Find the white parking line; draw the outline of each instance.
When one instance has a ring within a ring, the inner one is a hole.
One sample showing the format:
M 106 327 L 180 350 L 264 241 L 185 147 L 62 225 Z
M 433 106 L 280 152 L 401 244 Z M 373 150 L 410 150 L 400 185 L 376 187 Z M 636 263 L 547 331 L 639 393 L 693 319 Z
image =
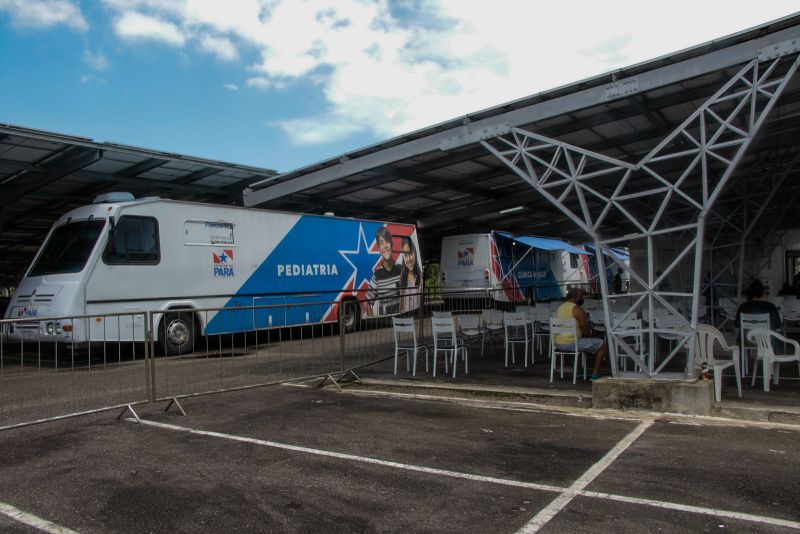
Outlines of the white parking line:
M 25 525 L 42 531 L 54 534 L 78 534 L 77 532 L 44 519 L 32 514 L 23 511 L 13 506 L 6 503 L 0 502 L 0 514 Z
M 645 420 L 621 440 L 602 458 L 592 466 L 565 491 L 544 508 L 516 533 L 518 534 L 531 534 L 537 532 L 574 499 L 577 494 L 583 490 L 638 438 L 653 424 L 653 420 Z
M 560 494 L 546 509 L 555 510 L 554 503 L 563 501 L 562 508 L 576 496 L 580 496 L 649 506 L 671 510 L 676 510 L 725 518 L 742 520 L 761 524 L 800 529 L 800 522 L 770 517 L 654 500 L 590 491 L 583 489 L 597 476 L 654 422 L 651 420 L 645 421 L 628 434 L 607 454 L 582 475 L 575 483 L 568 487 L 564 487 L 512 480 L 427 467 L 293 445 L 222 433 L 196 429 L 141 419 L 140 424 L 153 427 L 276 448 L 320 456 L 347 460 L 422 473 L 543 491 Z M 135 419 L 129 417 L 126 421 L 136 423 Z M 542 514 L 543 510 L 529 524 Z

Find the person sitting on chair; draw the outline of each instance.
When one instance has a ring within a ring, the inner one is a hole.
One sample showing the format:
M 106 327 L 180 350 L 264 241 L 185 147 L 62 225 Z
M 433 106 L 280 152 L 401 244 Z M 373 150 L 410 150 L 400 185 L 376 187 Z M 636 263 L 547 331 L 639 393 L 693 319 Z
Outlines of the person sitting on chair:
M 584 301 L 584 291 L 579 288 L 570 288 L 566 295 L 566 301 L 556 309 L 556 318 L 561 320 L 574 318 L 576 322 L 577 340 L 570 335 L 556 335 L 556 345 L 559 349 L 570 350 L 577 344 L 578 352 L 594 353 L 596 358 L 591 376 L 592 381 L 601 378 L 600 371 L 601 364 L 607 352 L 607 345 L 604 339 L 590 337 L 591 333 L 588 316 L 581 306 Z
M 735 318 L 735 324 L 738 329 L 740 323 L 741 313 L 750 314 L 769 314 L 770 318 L 770 329 L 777 331 L 780 329 L 781 325 L 780 315 L 776 306 L 764 298 L 765 289 L 763 284 L 760 280 L 756 279 L 751 282 L 746 291 L 747 301 L 743 303 L 738 307 Z

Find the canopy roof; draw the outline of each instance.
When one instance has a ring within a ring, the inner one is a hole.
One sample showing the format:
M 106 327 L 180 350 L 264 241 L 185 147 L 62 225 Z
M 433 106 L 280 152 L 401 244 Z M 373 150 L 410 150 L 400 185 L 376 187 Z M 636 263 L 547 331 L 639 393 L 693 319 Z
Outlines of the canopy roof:
M 107 142 L 97 142 L 92 139 L 27 128 L 0 123 L 0 251 L 0 285 L 14 285 L 30 262 L 52 224 L 67 211 L 92 202 L 97 195 L 113 191 L 131 192 L 137 197 L 150 196 L 215 203 L 242 205 L 241 191 L 246 184 L 276 175 L 271 170 Z
M 245 205 L 313 213 L 331 211 L 344 216 L 359 216 L 418 224 L 424 256 L 436 256 L 442 236 L 499 229 L 518 235 L 543 234 L 584 242 L 588 236 L 563 213 L 481 145 L 479 141 L 516 127 L 633 164 L 651 151 L 750 61 L 772 54 L 793 52 L 800 46 L 800 15 L 795 15 L 645 62 L 467 115 L 252 184 L 245 194 Z M 800 188 L 796 167 L 789 164 L 800 149 L 800 81 L 796 76 L 787 86 L 736 169 L 729 183 L 758 182 L 765 176 L 786 171 L 781 199 L 791 199 Z M 721 219 L 741 206 L 745 189 L 744 202 L 760 202 L 753 187 L 732 186 L 715 202 Z M 783 227 L 796 224 L 800 210 L 778 210 Z M 623 234 L 627 221 L 607 217 L 605 229 Z M 660 208 L 642 201 L 629 209 L 653 211 Z M 588 198 L 590 210 L 603 200 Z
M 584 255 L 589 254 L 587 251 L 572 245 L 564 241 L 556 239 L 530 236 L 515 236 L 513 239 L 531 247 L 543 250 L 552 251 L 563 250 L 571 253 Z

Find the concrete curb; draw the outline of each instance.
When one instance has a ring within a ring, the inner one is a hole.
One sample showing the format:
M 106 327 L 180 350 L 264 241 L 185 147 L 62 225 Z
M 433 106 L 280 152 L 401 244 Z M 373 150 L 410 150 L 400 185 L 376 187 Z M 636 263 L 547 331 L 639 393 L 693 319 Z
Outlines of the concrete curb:
M 577 409 L 584 412 L 589 411 L 608 416 L 618 415 L 628 417 L 650 417 L 683 420 L 704 420 L 709 422 L 730 423 L 744 422 L 774 424 L 779 426 L 794 427 L 800 426 L 800 407 L 759 405 L 743 403 L 739 400 L 729 404 L 724 402 L 715 406 L 708 416 L 697 416 L 642 410 L 613 410 L 583 407 Z M 579 390 L 569 390 L 497 385 L 437 383 L 413 380 L 395 379 L 362 378 L 361 383 L 366 386 L 437 390 L 444 391 L 467 392 L 536 396 L 538 397 L 571 398 L 583 400 L 591 400 L 592 396 L 590 392 Z M 554 410 L 563 412 L 564 408 L 553 406 Z M 540 408 L 547 408 L 546 404 L 535 404 Z M 576 408 L 567 408 L 571 413 Z

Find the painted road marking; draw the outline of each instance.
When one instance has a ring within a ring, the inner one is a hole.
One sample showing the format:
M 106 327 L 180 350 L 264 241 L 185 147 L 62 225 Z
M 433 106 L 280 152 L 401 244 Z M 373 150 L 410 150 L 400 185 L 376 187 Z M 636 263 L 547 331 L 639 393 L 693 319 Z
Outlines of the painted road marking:
M 0 514 L 25 525 L 42 531 L 54 534 L 78 534 L 77 532 L 44 519 L 32 514 L 23 511 L 13 506 L 6 503 L 0 502 Z
M 621 440 L 602 458 L 592 466 L 568 488 L 542 510 L 517 532 L 517 534 L 532 534 L 537 532 L 565 507 L 598 476 L 638 438 L 653 424 L 653 420 L 645 420 Z
M 597 476 L 643 432 L 652 424 L 652 420 L 644 422 L 625 437 L 602 459 L 593 466 L 577 481 L 569 487 L 563 487 L 491 477 L 402 463 L 275 442 L 216 432 L 200 430 L 142 419 L 140 424 L 163 429 L 236 441 L 327 457 L 347 460 L 422 473 L 543 491 L 568 495 L 572 498 L 580 496 L 651 506 L 659 508 L 697 513 L 718 517 L 742 520 L 769 525 L 800 529 L 800 522 L 764 516 L 729 511 L 633 497 L 589 491 L 582 489 Z M 578 481 L 585 481 L 581 489 L 577 489 Z M 135 423 L 136 419 L 128 418 L 126 421 Z

